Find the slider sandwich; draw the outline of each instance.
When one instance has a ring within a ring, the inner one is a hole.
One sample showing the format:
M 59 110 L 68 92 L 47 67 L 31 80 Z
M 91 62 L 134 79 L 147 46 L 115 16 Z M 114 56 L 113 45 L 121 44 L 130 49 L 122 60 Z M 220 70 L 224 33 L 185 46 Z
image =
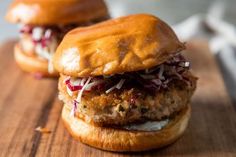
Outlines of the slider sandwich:
M 52 57 L 57 47 L 66 33 L 73 28 L 91 25 L 98 22 L 103 21 L 109 18 L 108 12 L 105 4 L 103 0 L 35 0 L 15 0 L 11 5 L 7 13 L 6 18 L 9 22 L 15 23 L 19 24 L 20 37 L 20 41 L 15 45 L 15 59 L 21 69 L 27 72 L 35 74 L 42 76 L 59 76 L 57 71 L 53 68 L 52 61 Z
M 190 72 L 190 63 L 182 56 L 181 51 L 185 49 L 185 45 L 179 41 L 172 29 L 164 22 L 157 17 L 147 14 L 137 14 L 106 21 L 92 26 L 74 29 L 67 34 L 57 49 L 53 59 L 54 68 L 60 72 L 59 87 L 59 97 L 64 103 L 62 114 L 62 118 L 66 127 L 73 137 L 81 142 L 94 147 L 105 150 L 121 152 L 128 151 L 141 151 L 163 147 L 173 142 L 182 135 L 186 128 L 190 117 L 190 100 L 196 87 L 197 78 Z

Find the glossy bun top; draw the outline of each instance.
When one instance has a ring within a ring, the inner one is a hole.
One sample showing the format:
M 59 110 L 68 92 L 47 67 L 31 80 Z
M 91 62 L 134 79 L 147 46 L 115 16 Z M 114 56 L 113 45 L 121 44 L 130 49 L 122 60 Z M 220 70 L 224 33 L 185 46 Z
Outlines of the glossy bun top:
M 106 21 L 92 26 L 74 29 L 67 34 L 59 46 L 54 56 L 53 62 L 56 69 L 61 73 L 71 76 L 82 77 L 104 75 L 108 75 L 126 72 L 136 71 L 146 69 L 161 64 L 177 53 L 185 48 L 184 44 L 180 42 L 172 30 L 165 22 L 154 16 L 147 14 L 137 14 Z
M 102 0 L 15 0 L 11 5 L 7 13 L 6 18 L 9 21 L 13 23 L 19 23 L 37 25 L 62 25 L 87 22 L 101 18 L 108 17 L 108 11 L 104 1 Z

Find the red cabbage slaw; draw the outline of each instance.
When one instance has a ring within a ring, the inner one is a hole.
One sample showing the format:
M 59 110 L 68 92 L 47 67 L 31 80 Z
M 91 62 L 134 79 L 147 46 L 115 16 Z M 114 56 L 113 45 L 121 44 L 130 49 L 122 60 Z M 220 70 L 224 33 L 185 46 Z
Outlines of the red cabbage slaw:
M 53 38 L 59 41 L 61 41 L 65 34 L 71 30 L 79 26 L 77 25 L 79 24 L 71 24 L 63 26 L 57 25 L 59 26 L 41 26 L 29 25 L 25 24 L 27 25 L 20 25 L 20 31 L 19 29 L 20 34 L 26 34 L 30 35 L 33 43 L 36 44 L 41 44 L 42 47 L 45 47 L 49 45 Z

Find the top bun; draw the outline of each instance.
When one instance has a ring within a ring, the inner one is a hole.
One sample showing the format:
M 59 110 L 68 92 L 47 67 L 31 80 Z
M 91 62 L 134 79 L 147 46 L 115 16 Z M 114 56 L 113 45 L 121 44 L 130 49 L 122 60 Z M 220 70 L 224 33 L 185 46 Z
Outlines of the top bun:
M 67 75 L 77 77 L 82 77 L 114 74 L 141 70 L 153 67 L 162 63 L 169 59 L 173 55 L 184 49 L 184 44 L 179 41 L 175 34 L 169 26 L 158 18 L 154 16 L 146 14 L 137 14 L 106 21 L 92 26 L 74 29 L 67 34 L 57 49 L 53 60 L 55 68 L 61 73 Z
M 108 16 L 108 12 L 104 0 L 15 0 L 11 5 L 7 13 L 6 18 L 9 21 L 15 23 L 19 23 L 37 25 L 62 25 L 74 23 L 80 23 L 98 19 L 103 18 Z

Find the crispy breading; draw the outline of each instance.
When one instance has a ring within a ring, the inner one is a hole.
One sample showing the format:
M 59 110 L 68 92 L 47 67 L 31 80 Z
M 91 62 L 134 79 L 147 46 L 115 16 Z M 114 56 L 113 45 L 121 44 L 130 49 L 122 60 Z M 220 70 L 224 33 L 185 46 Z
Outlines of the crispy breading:
M 112 125 L 123 125 L 131 123 L 149 120 L 160 120 L 164 118 L 169 117 L 185 108 L 189 102 L 192 95 L 196 87 L 196 78 L 192 76 L 189 71 L 189 79 L 192 85 L 187 85 L 184 81 L 176 80 L 172 81 L 167 89 L 163 89 L 156 93 L 149 93 L 144 90 L 139 89 L 134 87 L 130 89 L 115 90 L 107 94 L 103 91 L 96 91 L 96 90 L 84 93 L 80 104 L 78 104 L 77 109 L 76 115 L 86 120 L 86 121 L 94 123 L 101 126 Z M 76 97 L 77 93 L 75 92 L 73 96 L 70 96 L 67 92 L 66 86 L 64 82 L 65 76 L 62 75 L 59 81 L 59 89 L 61 98 L 65 104 L 71 107 L 73 106 L 73 101 Z

